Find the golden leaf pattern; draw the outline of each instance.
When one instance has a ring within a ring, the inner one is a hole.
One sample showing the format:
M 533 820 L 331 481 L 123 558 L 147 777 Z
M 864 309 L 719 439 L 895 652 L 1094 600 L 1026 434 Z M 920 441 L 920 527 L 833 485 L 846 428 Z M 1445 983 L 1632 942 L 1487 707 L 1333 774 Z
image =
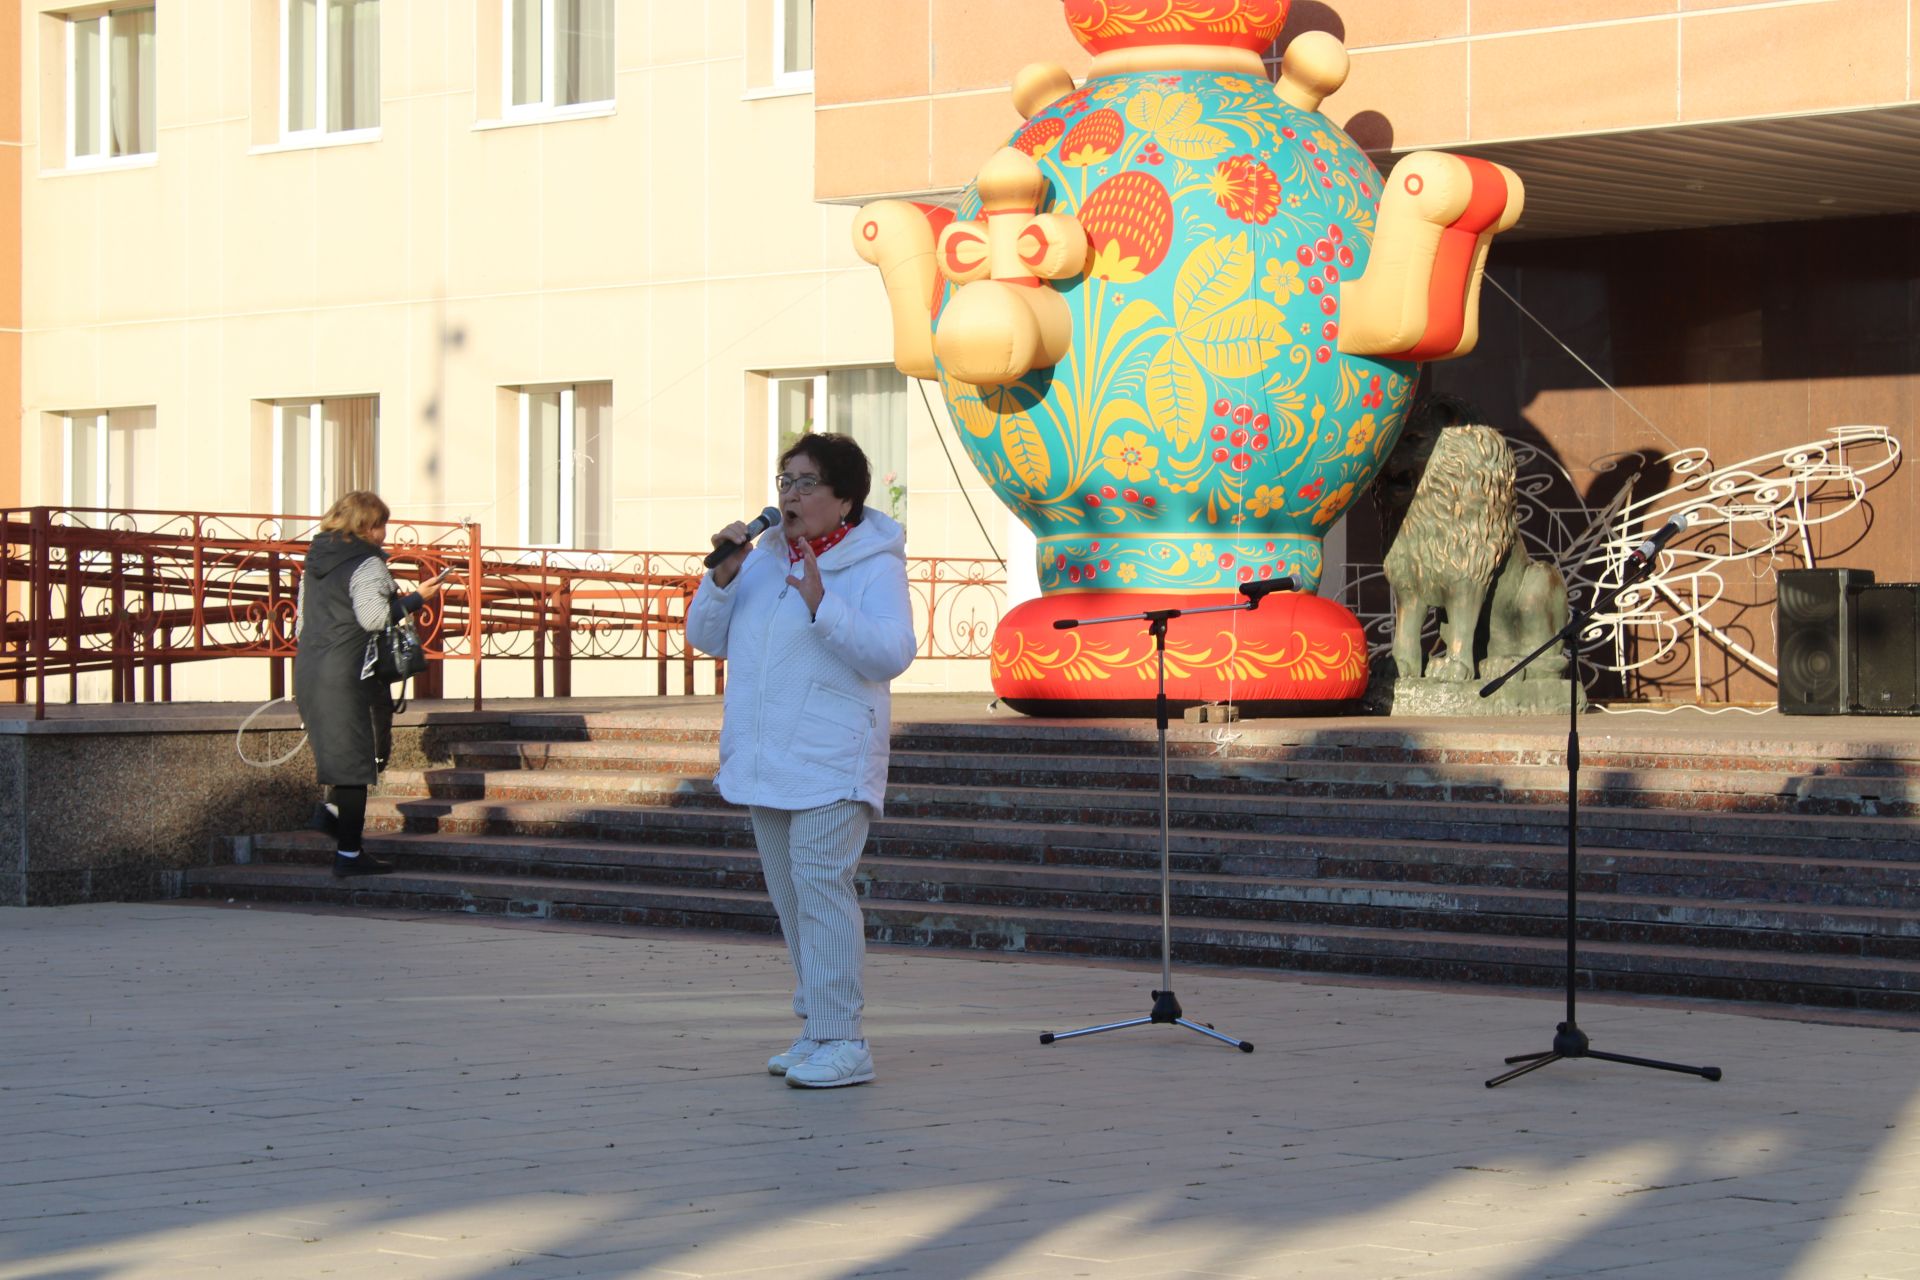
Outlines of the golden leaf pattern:
M 1201 370 L 1184 344 L 1176 338 L 1165 343 L 1156 354 L 1148 368 L 1146 385 L 1147 407 L 1153 421 L 1168 433 L 1176 448 L 1184 449 L 1198 439 L 1206 424 L 1207 412 L 1207 389 Z
M 1001 444 L 1015 473 L 1031 492 L 1044 492 L 1051 478 L 1051 465 L 1044 438 L 1031 419 L 1023 412 L 1001 414 L 1000 421 Z
M 1212 158 L 1231 147 L 1229 135 L 1218 127 L 1202 123 L 1205 108 L 1194 94 L 1182 92 L 1163 95 L 1151 89 L 1138 94 L 1127 106 L 1127 120 L 1137 129 L 1154 137 L 1170 154 L 1188 161 L 1204 161 Z

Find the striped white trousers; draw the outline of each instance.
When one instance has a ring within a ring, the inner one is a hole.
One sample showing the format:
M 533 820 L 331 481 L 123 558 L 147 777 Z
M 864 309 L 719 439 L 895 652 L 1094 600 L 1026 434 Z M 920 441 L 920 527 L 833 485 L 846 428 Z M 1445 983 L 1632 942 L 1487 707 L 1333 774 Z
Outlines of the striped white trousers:
M 858 801 L 842 801 L 810 810 L 791 811 L 754 806 L 750 811 L 766 881 L 797 976 L 792 1009 L 805 1020 L 804 1036 L 818 1041 L 864 1038 L 861 1026 L 863 999 L 864 921 L 854 888 L 855 871 L 866 842 L 871 815 L 868 805 Z

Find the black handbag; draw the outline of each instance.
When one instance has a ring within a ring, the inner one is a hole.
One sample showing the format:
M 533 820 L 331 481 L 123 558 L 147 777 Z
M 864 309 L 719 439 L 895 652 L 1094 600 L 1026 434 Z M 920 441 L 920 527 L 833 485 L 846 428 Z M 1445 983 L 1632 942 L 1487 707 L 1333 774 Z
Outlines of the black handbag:
M 403 618 L 390 624 L 368 641 L 373 650 L 371 675 L 389 683 L 399 683 L 425 671 L 428 663 L 421 640 L 410 618 Z

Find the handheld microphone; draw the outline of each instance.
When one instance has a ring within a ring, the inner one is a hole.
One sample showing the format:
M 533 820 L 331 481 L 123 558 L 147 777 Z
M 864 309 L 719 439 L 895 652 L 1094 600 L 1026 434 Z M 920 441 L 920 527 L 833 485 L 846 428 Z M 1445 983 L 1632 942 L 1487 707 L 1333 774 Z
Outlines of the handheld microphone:
M 1667 544 L 1690 524 L 1689 514 L 1683 511 L 1675 516 L 1629 555 L 1622 569 L 1623 578 L 1629 580 L 1645 569 Z
M 1296 591 L 1300 589 L 1300 581 L 1296 574 L 1283 574 L 1267 580 L 1243 583 L 1238 586 L 1239 593 L 1247 597 L 1257 609 L 1260 600 L 1267 595 L 1277 591 Z
M 724 544 L 716 548 L 705 557 L 704 564 L 709 569 L 714 568 L 737 552 L 740 546 L 749 544 L 761 534 L 782 520 L 782 514 L 778 507 L 768 506 L 746 526 L 746 540 L 741 543 Z

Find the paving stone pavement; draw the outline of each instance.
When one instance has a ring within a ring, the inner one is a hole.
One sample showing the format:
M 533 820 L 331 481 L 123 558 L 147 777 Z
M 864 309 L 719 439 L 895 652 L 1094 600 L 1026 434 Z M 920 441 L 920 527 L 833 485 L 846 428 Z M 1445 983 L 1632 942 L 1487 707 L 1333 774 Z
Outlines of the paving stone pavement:
M 1914 1034 L 1895 1029 L 1808 1023 L 1653 1002 L 1581 1006 L 1595 1049 L 1723 1066 L 1722 1084 L 1590 1060 L 1557 1063 L 1493 1091 L 1482 1087 L 1504 1055 L 1549 1047 L 1557 1000 L 1194 970 L 1174 974 L 1187 1013 L 1259 1045 L 1249 1056 L 1182 1029 L 1154 1025 L 1043 1047 L 1035 1034 L 1145 1014 L 1158 973 L 1117 966 L 872 951 L 868 983 L 877 1083 L 828 1093 L 787 1089 L 762 1064 L 792 1033 L 782 949 L 740 938 L 145 904 L 0 911 L 0 1280 L 672 1277 L 1451 1277 L 1920 1278 L 1920 1119 Z

